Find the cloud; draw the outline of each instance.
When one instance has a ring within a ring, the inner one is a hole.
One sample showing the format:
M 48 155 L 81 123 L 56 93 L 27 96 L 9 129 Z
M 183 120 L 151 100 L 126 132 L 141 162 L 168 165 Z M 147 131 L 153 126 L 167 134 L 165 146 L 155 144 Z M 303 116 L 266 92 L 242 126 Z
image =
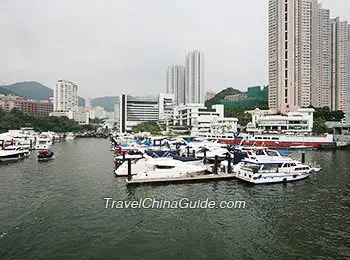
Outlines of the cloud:
M 54 85 L 55 81 L 62 78 L 76 82 L 79 87 L 79 94 L 86 97 L 94 97 L 108 95 L 117 95 L 121 93 L 140 94 L 150 94 L 165 91 L 165 71 L 168 65 L 184 63 L 186 53 L 194 49 L 203 50 L 205 57 L 206 89 L 218 91 L 228 85 L 245 90 L 248 86 L 267 83 L 267 0 L 240 1 L 236 0 L 175 0 L 171 1 L 157 0 L 105 0 L 101 1 L 83 0 L 72 1 L 66 0 L 55 1 L 37 0 L 1 0 L 0 5 L 0 31 L 1 35 L 0 84 L 4 84 L 27 80 L 36 80 L 50 87 Z M 342 12 L 349 3 L 339 0 L 333 1 L 335 6 L 343 6 Z

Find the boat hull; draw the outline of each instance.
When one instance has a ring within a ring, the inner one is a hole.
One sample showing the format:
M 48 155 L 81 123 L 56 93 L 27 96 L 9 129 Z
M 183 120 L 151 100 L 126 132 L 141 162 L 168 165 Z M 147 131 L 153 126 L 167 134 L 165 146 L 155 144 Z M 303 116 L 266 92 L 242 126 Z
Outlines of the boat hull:
M 260 146 L 270 147 L 283 148 L 297 147 L 302 145 L 307 147 L 310 149 L 316 149 L 321 145 L 327 146 L 331 144 L 331 142 L 307 141 L 303 142 L 293 141 L 274 141 L 270 140 L 264 141 L 249 140 L 231 139 L 219 139 L 219 142 L 227 144 L 235 145 Z
M 306 178 L 310 176 L 310 172 L 304 172 L 306 173 L 292 174 L 288 174 L 282 173 L 274 175 L 255 174 L 250 175 L 243 173 L 238 173 L 235 177 L 241 180 L 246 181 L 253 184 L 258 184 L 279 183 L 283 183 L 301 180 Z

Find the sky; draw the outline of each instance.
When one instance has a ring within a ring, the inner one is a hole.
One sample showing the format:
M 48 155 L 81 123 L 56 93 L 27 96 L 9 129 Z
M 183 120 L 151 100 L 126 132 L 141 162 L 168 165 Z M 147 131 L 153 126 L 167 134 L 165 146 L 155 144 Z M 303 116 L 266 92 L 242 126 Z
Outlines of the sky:
M 243 90 L 250 86 L 267 84 L 267 36 L 268 0 L 99 0 L 0 0 L 0 86 L 23 81 L 37 81 L 52 88 L 58 79 L 65 79 L 77 83 L 79 95 L 86 98 L 117 95 L 123 93 L 133 95 L 151 95 L 166 91 L 166 68 L 173 64 L 184 64 L 186 54 L 195 49 L 203 51 L 205 63 L 205 82 L 206 90 L 219 91 L 228 86 Z M 322 0 L 323 7 L 331 10 L 331 16 L 339 16 L 343 20 L 350 20 L 350 0 Z

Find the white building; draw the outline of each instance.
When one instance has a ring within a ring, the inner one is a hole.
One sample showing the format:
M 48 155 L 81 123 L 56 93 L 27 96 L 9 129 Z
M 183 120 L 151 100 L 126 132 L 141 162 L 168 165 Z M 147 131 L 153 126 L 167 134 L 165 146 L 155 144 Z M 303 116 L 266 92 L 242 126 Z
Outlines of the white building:
M 122 94 L 119 98 L 119 102 L 116 106 L 115 112 L 119 113 L 117 124 L 120 133 L 128 132 L 132 130 L 132 127 L 143 122 L 157 122 L 161 119 L 162 120 L 171 117 L 173 103 L 174 101 L 174 95 L 170 94 L 160 94 L 156 97 L 148 96 L 150 97 L 133 97 L 128 95 Z
M 191 136 L 212 136 L 221 134 L 229 132 L 236 132 L 237 128 L 238 118 L 224 118 L 224 105 L 213 105 L 212 108 L 208 108 L 203 105 L 199 104 L 187 104 L 185 105 L 181 105 L 174 108 L 173 123 L 170 129 L 173 133 L 183 133 L 190 132 Z
M 308 133 L 312 132 L 313 124 L 313 114 L 315 110 L 311 108 L 301 108 L 294 112 L 290 112 L 285 115 L 276 115 L 266 114 L 265 111 L 261 110 L 257 108 L 252 113 L 252 122 L 248 123 L 246 130 L 250 133 L 278 133 L 295 132 Z
M 64 116 L 74 120 L 75 121 L 80 124 L 89 124 L 89 113 L 87 112 L 76 112 L 71 110 L 69 111 L 57 111 L 51 112 L 49 116 L 61 117 Z
M 54 90 L 54 111 L 61 111 L 65 112 L 70 111 L 78 111 L 78 94 L 77 96 L 78 89 L 77 85 L 72 82 L 64 80 L 58 80 L 55 85 Z
M 54 98 L 53 96 L 54 104 L 54 111 L 49 114 L 51 116 L 65 116 L 76 121 L 81 124 L 89 124 L 89 113 L 84 111 L 84 107 L 78 107 L 78 94 L 77 96 L 78 89 L 77 85 L 69 81 L 63 80 L 58 80 L 55 85 L 54 90 Z
M 340 22 L 338 18 L 330 20 L 330 11 L 321 7 L 317 0 L 269 0 L 269 49 L 268 53 L 269 67 L 269 107 L 283 113 L 295 111 L 300 107 L 307 107 L 311 104 L 315 106 L 329 106 L 332 110 L 339 109 L 346 111 L 346 60 L 347 22 Z
M 175 102 L 177 105 L 180 104 L 184 104 L 185 102 L 185 67 L 180 65 L 176 65 L 168 67 L 167 72 L 167 84 L 166 93 L 169 94 L 174 94 L 175 96 Z
M 185 85 L 185 104 L 192 103 L 197 103 L 204 104 L 205 100 L 205 87 L 204 64 L 204 57 L 203 53 L 197 50 L 195 50 L 187 54 L 186 58 Z

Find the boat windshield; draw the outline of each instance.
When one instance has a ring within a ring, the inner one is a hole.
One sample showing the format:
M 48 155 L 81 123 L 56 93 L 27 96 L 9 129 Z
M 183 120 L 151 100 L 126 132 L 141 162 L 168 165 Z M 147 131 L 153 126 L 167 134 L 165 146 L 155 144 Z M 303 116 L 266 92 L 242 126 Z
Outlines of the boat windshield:
M 258 172 L 260 169 L 261 165 L 259 164 L 252 163 L 248 162 L 244 162 L 242 166 L 242 167 L 246 169 L 254 172 Z

